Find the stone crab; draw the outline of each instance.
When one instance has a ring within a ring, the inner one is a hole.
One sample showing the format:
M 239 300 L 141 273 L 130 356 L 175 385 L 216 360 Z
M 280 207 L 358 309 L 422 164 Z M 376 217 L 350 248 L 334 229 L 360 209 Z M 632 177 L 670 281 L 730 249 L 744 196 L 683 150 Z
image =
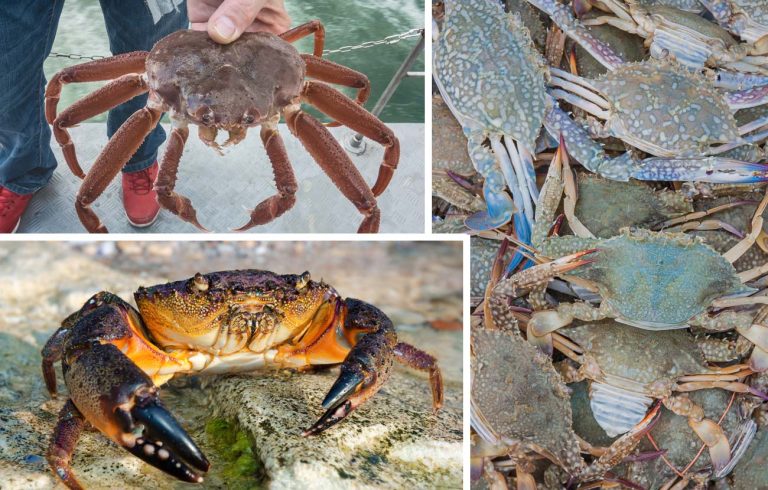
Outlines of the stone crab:
M 303 369 L 318 365 L 341 364 L 340 375 L 321 404 L 327 411 L 302 434 L 306 436 L 318 434 L 344 419 L 379 390 L 388 379 L 393 360 L 428 373 L 435 411 L 444 403 L 442 377 L 434 357 L 408 344 L 399 342 L 390 319 L 376 307 L 356 299 L 342 298 L 330 285 L 312 280 L 309 274 L 281 275 L 266 271 L 244 270 L 198 274 L 189 279 L 140 289 L 134 295 L 138 310 L 110 292 L 99 292 L 65 320 L 44 346 L 42 366 L 45 383 L 52 396 L 56 396 L 57 387 L 54 363 L 60 361 L 70 397 L 62 409 L 47 454 L 51 469 L 70 488 L 81 489 L 70 464 L 79 436 L 87 422 L 135 456 L 177 478 L 189 482 L 200 482 L 210 463 L 174 417 L 163 406 L 158 396 L 158 387 L 175 376 L 193 373 L 208 374 L 247 372 L 266 367 Z
M 256 205 L 251 213 L 250 220 L 236 231 L 267 223 L 280 216 L 294 206 L 297 182 L 277 126 L 283 115 L 289 128 L 342 193 L 365 217 L 357 232 L 377 232 L 380 220 L 376 199 L 387 187 L 399 160 L 399 142 L 390 129 L 362 107 L 370 92 L 369 81 L 364 74 L 321 58 L 324 44 L 324 29 L 320 21 L 312 21 L 277 36 L 267 33 L 247 33 L 230 45 L 218 45 L 203 32 L 183 30 L 175 32 L 158 41 L 150 52 L 133 52 L 66 68 L 53 77 L 46 88 L 46 117 L 73 173 L 84 179 L 75 203 L 80 220 L 89 232 L 107 232 L 106 228 L 90 207 L 138 148 L 147 134 L 157 125 L 163 112 L 169 112 L 173 127 L 154 187 L 161 206 L 188 222 L 204 230 L 189 199 L 174 192 L 179 163 L 191 124 L 198 126 L 201 140 L 218 151 L 221 147 L 216 141 L 217 131 L 226 130 L 230 135 L 224 146 L 236 144 L 244 139 L 249 128 L 261 126 L 260 135 L 273 169 L 278 193 Z M 80 168 L 68 128 L 147 91 L 150 97 L 147 106 L 133 114 L 107 143 L 86 176 Z M 337 121 L 383 145 L 385 150 L 376 183 L 370 188 L 345 151 L 322 124 L 301 109 L 301 102 L 306 102 Z M 103 80 L 112 81 L 57 115 L 57 106 L 63 84 Z M 289 43 L 314 34 L 314 54 L 301 54 Z M 356 101 L 348 98 L 326 83 L 337 84 L 358 89 Z

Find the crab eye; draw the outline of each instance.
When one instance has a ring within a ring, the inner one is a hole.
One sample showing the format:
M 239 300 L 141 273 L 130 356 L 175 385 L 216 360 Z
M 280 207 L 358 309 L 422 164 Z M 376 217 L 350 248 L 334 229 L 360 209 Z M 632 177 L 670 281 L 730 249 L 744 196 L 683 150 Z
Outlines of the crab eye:
M 207 279 L 202 274 L 198 273 L 193 278 L 192 285 L 193 289 L 200 292 L 206 292 L 209 288 L 209 283 Z
M 212 123 L 213 121 L 213 116 L 209 113 L 207 113 L 203 115 L 201 119 L 203 123 L 208 124 Z
M 251 124 L 255 121 L 255 117 L 253 115 L 249 114 L 246 113 L 243 117 L 242 122 L 245 124 Z
M 311 279 L 310 274 L 308 271 L 304 271 L 298 279 L 296 284 L 296 288 L 297 290 L 301 290 L 305 288 L 310 280 Z

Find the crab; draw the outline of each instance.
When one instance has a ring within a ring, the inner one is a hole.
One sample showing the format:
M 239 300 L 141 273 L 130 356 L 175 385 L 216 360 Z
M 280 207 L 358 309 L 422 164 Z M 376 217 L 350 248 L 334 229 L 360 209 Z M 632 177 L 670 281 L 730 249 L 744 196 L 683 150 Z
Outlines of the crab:
M 754 372 L 747 367 L 739 364 L 725 368 L 710 368 L 705 362 L 705 350 L 699 349 L 692 334 L 682 330 L 655 332 L 639 329 L 609 320 L 594 323 L 578 324 L 558 331 L 558 349 L 576 363 L 578 368 L 569 361 L 559 366 L 566 384 L 590 379 L 589 395 L 592 412 L 596 421 L 611 437 L 627 432 L 643 419 L 654 400 L 660 399 L 669 411 L 687 418 L 688 424 L 708 448 L 715 473 L 724 472 L 731 462 L 731 445 L 722 428 L 704 414 L 702 408 L 686 394 L 674 394 L 713 388 L 720 388 L 738 393 L 750 393 L 768 400 L 768 397 L 741 381 Z M 748 421 L 742 430 L 754 433 L 754 423 Z
M 608 24 L 645 38 L 649 46 L 651 55 L 658 59 L 666 59 L 671 57 L 680 63 L 693 69 L 701 69 L 705 67 L 720 67 L 733 71 L 752 73 L 768 74 L 768 60 L 757 46 L 746 43 L 738 43 L 726 30 L 694 13 L 664 5 L 642 6 L 631 0 L 624 2 L 620 0 L 600 0 L 600 5 L 606 7 L 614 16 L 604 16 L 582 21 L 587 26 Z M 578 0 L 576 4 L 586 2 L 590 0 Z
M 515 223 L 518 232 L 522 237 L 533 222 L 533 201 L 538 197 L 532 154 L 541 127 L 547 99 L 544 81 L 545 67 L 532 42 L 529 32 L 517 15 L 506 14 L 499 3 L 489 0 L 445 1 L 445 15 L 442 32 L 435 46 L 434 63 L 434 78 L 446 103 L 462 127 L 468 141 L 468 152 L 474 166 L 485 179 L 483 191 L 487 210 L 470 216 L 466 221 L 470 229 L 489 230 L 503 225 L 512 219 L 517 204 Z M 507 185 L 514 197 L 514 204 L 505 191 Z M 490 150 L 482 143 L 490 141 Z
M 203 32 L 184 30 L 175 32 L 158 41 L 150 52 L 133 52 L 66 68 L 55 75 L 46 88 L 46 117 L 73 173 L 84 180 L 75 202 L 78 217 L 89 232 L 108 232 L 91 206 L 141 144 L 144 138 L 158 123 L 163 112 L 169 112 L 173 127 L 154 187 L 161 206 L 204 231 L 190 200 L 174 191 L 180 159 L 189 131 L 189 124 L 198 126 L 200 140 L 217 150 L 222 148 L 216 141 L 217 131 L 228 130 L 229 137 L 223 146 L 235 145 L 244 139 L 249 128 L 260 126 L 260 135 L 273 169 L 278 193 L 256 205 L 250 215 L 250 220 L 236 231 L 267 223 L 282 215 L 294 205 L 297 183 L 277 126 L 282 115 L 290 129 L 346 198 L 350 200 L 365 218 L 357 232 L 378 232 L 380 211 L 375 200 L 389 184 L 399 160 L 399 142 L 390 129 L 362 107 L 370 92 L 368 78 L 361 73 L 321 58 L 324 40 L 324 29 L 320 21 L 312 21 L 277 36 L 267 33 L 247 33 L 230 45 L 218 45 Z M 148 104 L 130 117 L 107 143 L 86 176 L 81 169 L 67 129 L 93 116 L 148 91 Z M 301 109 L 301 102 L 309 103 L 324 113 L 386 147 L 375 185 L 370 188 L 343 149 L 322 124 Z M 98 80 L 113 80 L 105 86 L 57 114 L 57 106 L 63 84 Z M 289 42 L 314 34 L 314 54 L 300 54 Z M 355 102 L 322 81 L 359 89 Z
M 669 220 L 683 217 L 693 212 L 693 206 L 687 197 L 681 193 L 666 189 L 655 190 L 643 182 L 637 181 L 621 182 L 611 181 L 587 172 L 578 172 L 576 177 L 578 196 L 574 211 L 579 220 L 596 236 L 602 238 L 609 238 L 616 235 L 621 228 L 628 225 L 640 227 L 650 227 Z
M 654 157 L 638 160 L 631 151 L 610 159 L 602 147 L 590 138 L 590 133 L 556 106 L 549 111 L 544 120 L 545 127 L 552 136 L 563 135 L 575 159 L 591 171 L 610 179 L 625 181 L 629 179 L 753 183 L 768 179 L 765 166 L 724 157 L 719 154 L 764 138 L 762 133 L 748 134 L 762 126 L 757 123 L 737 127 L 732 113 L 741 108 L 758 106 L 768 102 L 768 87 L 762 86 L 725 93 L 718 91 L 714 83 L 702 75 L 693 73 L 672 62 L 645 61 L 638 63 L 627 63 L 607 44 L 594 37 L 574 16 L 568 7 L 554 0 L 528 0 L 545 13 L 567 34 L 610 70 L 604 78 L 590 81 L 556 68 L 549 68 L 551 95 L 606 121 L 604 135 L 616 137 Z
M 747 42 L 757 44 L 763 48 L 763 53 L 768 52 L 768 4 L 763 0 L 699 0 L 704 7 L 709 11 L 718 23 Z
M 158 387 L 175 376 L 190 373 L 211 374 L 252 371 L 265 366 L 302 369 L 312 366 L 342 363 L 340 374 L 322 403 L 326 412 L 302 434 L 306 436 L 318 434 L 344 419 L 382 387 L 389 377 L 393 360 L 428 373 L 435 411 L 443 404 L 443 386 L 440 370 L 434 357 L 408 344 L 399 342 L 391 321 L 378 308 L 356 299 L 344 299 L 329 285 L 311 280 L 310 274 L 282 275 L 256 269 L 198 274 L 187 280 L 140 288 L 134 295 L 138 310 L 112 293 L 101 291 L 88 300 L 80 310 L 67 317 L 42 350 L 42 367 L 45 383 L 52 396 L 58 394 L 54 364 L 60 360 L 69 397 L 61 412 L 46 456 L 52 470 L 69 488 L 81 488 L 69 463 L 81 432 L 87 422 L 140 459 L 185 482 L 200 482 L 210 463 L 158 398 Z
M 497 455 L 507 455 L 511 460 L 510 464 L 516 471 L 518 488 L 536 488 L 532 474 L 532 463 L 536 455 L 543 457 L 560 467 L 575 481 L 590 481 L 602 478 L 607 471 L 622 460 L 638 444 L 659 410 L 658 404 L 637 427 L 617 440 L 592 463 L 588 465 L 581 456 L 579 440 L 572 428 L 572 417 L 568 390 L 548 358 L 523 339 L 514 320 L 506 311 L 504 305 L 497 311 L 494 306 L 493 324 L 500 329 L 476 328 L 472 330 L 471 355 L 472 380 L 471 391 L 471 424 L 483 441 L 497 449 Z

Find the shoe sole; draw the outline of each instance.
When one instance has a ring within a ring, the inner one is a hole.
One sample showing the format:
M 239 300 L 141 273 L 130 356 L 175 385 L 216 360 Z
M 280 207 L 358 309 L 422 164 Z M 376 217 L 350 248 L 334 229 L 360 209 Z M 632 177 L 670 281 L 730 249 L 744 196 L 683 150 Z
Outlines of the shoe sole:
M 131 226 L 135 227 L 136 228 L 145 228 L 149 227 L 154 224 L 157 219 L 159 216 L 160 212 L 158 212 L 155 216 L 150 222 L 141 224 L 133 222 L 127 214 L 126 212 L 125 214 L 126 218 Z
M 15 234 L 19 228 L 20 227 L 21 219 L 19 219 L 16 224 L 14 228 L 10 233 L 13 234 Z

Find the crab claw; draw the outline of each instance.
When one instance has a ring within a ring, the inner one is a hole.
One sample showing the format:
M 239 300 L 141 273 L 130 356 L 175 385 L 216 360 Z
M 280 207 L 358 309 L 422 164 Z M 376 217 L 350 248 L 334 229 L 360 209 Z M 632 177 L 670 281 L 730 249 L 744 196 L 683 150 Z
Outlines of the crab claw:
M 651 181 L 692 181 L 716 183 L 755 183 L 768 181 L 768 165 L 745 162 L 733 159 L 718 157 L 690 158 L 657 158 L 653 157 L 637 162 L 631 173 L 632 177 L 640 180 Z
M 211 464 L 176 420 L 162 405 L 157 395 L 157 389 L 147 375 L 140 369 L 115 345 L 106 343 L 93 345 L 83 349 L 74 361 L 64 365 L 64 376 L 72 401 L 84 418 L 108 437 L 142 460 L 183 481 L 190 482 L 202 482 L 201 472 L 206 472 Z
M 322 404 L 327 410 L 312 426 L 303 432 L 303 436 L 315 435 L 338 423 L 378 391 L 389 376 L 394 356 L 394 351 L 397 341 L 393 325 L 387 316 L 375 307 L 361 301 L 347 298 L 345 302 L 344 331 L 353 338 L 358 333 L 365 333 L 357 342 L 347 356 L 341 366 L 341 373 L 327 394 Z
M 705 419 L 699 421 L 689 418 L 689 425 L 708 448 L 714 470 L 717 474 L 727 466 L 731 459 L 731 451 L 730 444 L 723 430 L 718 424 L 711 420 Z
M 478 231 L 491 230 L 502 226 L 510 221 L 515 210 L 515 207 L 512 198 L 504 191 L 496 192 L 486 183 L 483 188 L 483 192 L 487 207 L 487 211 L 481 211 L 474 214 L 465 220 L 465 224 L 468 228 Z

